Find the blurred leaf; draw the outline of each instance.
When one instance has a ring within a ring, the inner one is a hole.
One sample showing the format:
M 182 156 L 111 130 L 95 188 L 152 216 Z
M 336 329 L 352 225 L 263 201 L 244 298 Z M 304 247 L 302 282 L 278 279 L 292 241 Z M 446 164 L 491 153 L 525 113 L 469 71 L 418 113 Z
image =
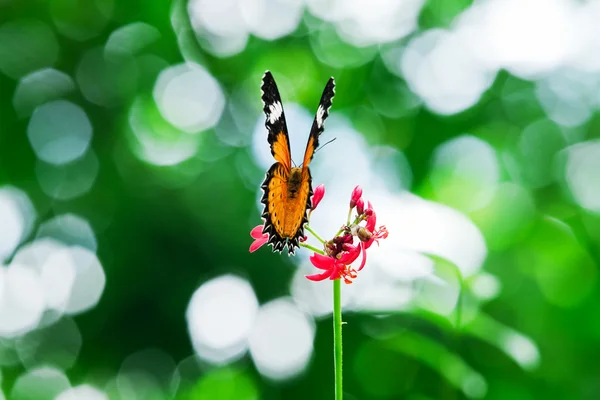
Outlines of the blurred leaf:
M 418 334 L 407 332 L 395 338 L 384 341 L 383 344 L 392 350 L 400 352 L 417 359 L 439 373 L 443 377 L 457 389 L 462 391 L 468 398 L 481 398 L 485 396 L 487 389 L 487 385 L 483 376 L 474 370 L 464 361 L 460 357 L 444 347 L 440 344 Z
M 253 380 L 242 371 L 232 368 L 227 367 L 208 372 L 203 376 L 189 393 L 181 396 L 181 400 L 202 400 L 206 399 L 217 400 L 257 400 L 260 398 L 258 390 Z

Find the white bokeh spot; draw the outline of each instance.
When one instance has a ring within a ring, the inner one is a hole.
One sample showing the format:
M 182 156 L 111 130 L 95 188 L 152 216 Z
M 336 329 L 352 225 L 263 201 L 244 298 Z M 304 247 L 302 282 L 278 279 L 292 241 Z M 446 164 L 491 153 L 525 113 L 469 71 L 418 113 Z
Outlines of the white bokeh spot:
M 225 97 L 222 89 L 218 82 L 201 66 L 192 62 L 169 67 L 162 71 L 157 80 L 153 92 L 153 97 L 162 116 L 175 127 L 189 133 L 197 133 L 215 126 L 220 118 L 225 106 Z
M 28 196 L 22 191 L 13 187 L 8 186 L 0 187 L 0 227 L 0 262 L 9 257 L 23 239 L 30 231 L 36 216 L 35 210 Z
M 261 306 L 259 311 L 249 339 L 251 355 L 257 368 L 262 375 L 277 380 L 290 378 L 297 375 L 305 369 L 312 354 L 315 329 L 312 318 L 299 310 L 294 303 L 287 299 L 277 299 Z
M 258 309 L 258 303 L 251 285 L 244 279 L 231 275 L 225 275 L 211 280 L 205 283 L 196 290 L 191 299 L 186 312 L 186 317 L 189 331 L 195 351 L 203 358 L 211 362 L 219 364 L 228 362 L 242 355 L 247 350 L 247 340 Z
M 598 171 L 600 171 L 600 140 L 595 140 L 576 144 L 567 148 L 565 151 L 567 155 L 567 162 L 565 172 L 567 185 L 575 201 L 582 207 L 596 213 L 600 213 L 600 181 L 598 178 Z
M 46 306 L 41 282 L 39 276 L 32 270 L 23 266 L 13 264 L 8 268 L 0 266 L 0 296 L 0 337 L 14 337 L 25 333 L 37 327 Z

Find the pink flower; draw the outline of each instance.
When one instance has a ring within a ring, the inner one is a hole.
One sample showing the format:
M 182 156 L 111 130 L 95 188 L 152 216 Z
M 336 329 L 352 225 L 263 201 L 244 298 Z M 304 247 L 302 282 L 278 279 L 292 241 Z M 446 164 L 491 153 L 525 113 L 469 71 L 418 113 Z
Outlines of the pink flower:
M 345 283 L 350 284 L 357 275 L 356 271 L 350 265 L 359 257 L 361 250 L 361 246 L 353 246 L 346 243 L 344 246 L 345 251 L 337 256 L 327 256 L 316 253 L 313 254 L 310 258 L 311 263 L 316 267 L 325 271 L 319 274 L 309 275 L 305 277 L 314 281 L 321 281 L 327 279 L 333 280 L 343 278 Z
M 249 252 L 254 252 L 268 242 L 269 236 L 266 232 L 265 234 L 262 233 L 263 229 L 263 225 L 259 225 L 252 229 L 250 233 L 251 237 L 255 239 L 253 243 L 250 245 Z
M 322 183 L 315 188 L 312 198 L 312 205 L 311 210 L 317 209 L 316 208 L 324 196 L 325 192 L 325 187 Z
M 350 206 L 350 208 L 354 208 L 357 204 L 357 202 L 361 199 L 362 195 L 362 189 L 361 187 L 357 185 L 354 189 L 351 195 Z

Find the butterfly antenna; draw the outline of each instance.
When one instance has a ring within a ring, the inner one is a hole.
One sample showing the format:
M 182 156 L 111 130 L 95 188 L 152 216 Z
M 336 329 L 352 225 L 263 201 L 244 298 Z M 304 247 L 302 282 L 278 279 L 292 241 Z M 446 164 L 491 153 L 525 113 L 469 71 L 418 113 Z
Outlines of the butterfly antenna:
M 322 149 L 327 145 L 331 143 L 337 139 L 338 138 L 334 138 L 330 140 L 315 150 L 314 153 L 316 153 L 320 150 Z
M 321 146 L 319 146 L 316 150 L 315 148 L 314 154 L 315 154 L 320 150 L 326 146 L 326 145 L 331 143 L 337 139 L 338 138 L 334 138 L 330 140 Z

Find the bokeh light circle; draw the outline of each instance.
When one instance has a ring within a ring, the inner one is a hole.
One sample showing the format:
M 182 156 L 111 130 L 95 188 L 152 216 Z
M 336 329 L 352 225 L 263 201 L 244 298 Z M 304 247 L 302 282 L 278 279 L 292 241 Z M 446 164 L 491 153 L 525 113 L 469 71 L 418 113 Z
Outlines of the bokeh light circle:
M 68 379 L 62 371 L 53 367 L 39 367 L 28 371 L 24 374 L 18 377 L 13 386 L 11 393 L 11 399 L 16 400 L 54 400 L 56 396 L 70 388 L 70 383 Z
M 493 83 L 495 76 L 495 71 L 489 69 L 478 60 L 471 50 L 463 34 L 446 30 L 437 29 L 427 31 L 421 35 L 411 40 L 403 53 L 400 60 L 401 70 L 411 90 L 421 97 L 428 108 L 439 114 L 448 115 L 464 111 L 477 103 L 482 95 Z
M 471 211 L 479 209 L 487 205 L 492 199 L 499 184 L 500 176 L 500 167 L 494 149 L 485 141 L 470 135 L 464 135 L 441 144 L 435 151 L 431 175 L 431 184 L 437 200 L 465 211 Z
M 75 91 L 75 84 L 72 78 L 65 73 L 52 68 L 45 68 L 33 72 L 21 78 L 13 96 L 13 105 L 19 117 L 25 117 L 31 115 L 35 108 L 43 104 L 63 97 Z
M 348 43 L 358 48 L 390 42 L 400 39 L 413 31 L 417 26 L 417 19 L 420 11 L 425 2 L 421 0 L 405 0 L 401 1 L 389 0 L 380 0 L 368 2 L 360 0 L 340 1 L 307 0 L 307 5 L 310 12 L 323 20 L 333 22 L 339 34 Z
M 147 348 L 132 354 L 127 357 L 123 362 L 116 378 L 116 382 L 117 388 L 122 398 L 142 399 L 155 397 L 170 398 L 177 389 L 180 379 L 175 362 L 171 356 L 163 350 L 156 348 Z
M 65 312 L 71 314 L 77 314 L 94 307 L 98 302 L 104 289 L 106 281 L 106 277 L 102 266 L 95 253 L 85 248 L 78 246 L 70 246 L 69 250 L 76 266 L 75 277 L 71 294 L 65 308 Z
M 257 368 L 261 374 L 272 379 L 288 379 L 300 373 L 305 369 L 312 354 L 315 329 L 313 320 L 297 308 L 295 304 L 288 299 L 277 299 L 261 306 L 249 338 L 250 352 Z
M 223 363 L 239 357 L 246 349 L 248 336 L 253 325 L 258 308 L 258 303 L 251 285 L 244 279 L 231 275 L 225 275 L 211 280 L 205 283 L 196 290 L 191 299 L 186 312 L 189 333 L 195 349 L 199 356 L 213 363 Z
M 99 162 L 94 152 L 90 150 L 80 158 L 67 164 L 59 165 L 48 164 L 40 160 L 36 164 L 35 170 L 39 184 L 45 194 L 58 200 L 71 200 L 81 196 L 89 192 L 95 183 L 99 169 Z
M 301 19 L 304 8 L 302 1 L 286 0 L 244 0 L 239 2 L 240 11 L 249 31 L 256 36 L 266 40 L 273 40 L 292 33 L 298 25 Z
M 202 66 L 192 63 L 186 63 L 170 67 L 160 73 L 154 88 L 153 96 L 160 112 L 166 120 L 176 127 L 188 133 L 196 133 L 213 127 L 219 120 L 225 106 L 225 96 L 219 84 Z
M 74 321 L 67 317 L 64 317 L 46 326 L 36 329 L 17 339 L 16 346 L 17 351 L 22 364 L 29 369 L 36 367 L 47 366 L 53 366 L 64 370 L 68 370 L 74 366 L 80 351 L 82 344 L 82 337 L 78 327 Z
M 161 116 L 154 103 L 138 95 L 134 101 L 129 113 L 129 124 L 131 129 L 127 137 L 130 147 L 139 158 L 146 162 L 160 166 L 168 166 L 178 164 L 193 157 L 198 151 L 201 137 L 197 135 L 191 135 L 171 125 Z
M 11 267 L 16 265 L 31 272 L 34 276 L 37 287 L 36 295 L 42 296 L 42 306 L 56 312 L 59 317 L 62 313 L 71 314 L 78 314 L 95 306 L 99 300 L 105 286 L 106 278 L 101 264 L 94 252 L 78 245 L 70 246 L 48 237 L 43 237 L 23 247 L 15 254 Z M 60 231 L 54 230 L 51 223 L 43 232 L 60 235 Z
M 188 11 L 192 25 L 197 29 L 200 27 L 217 36 L 226 37 L 234 36 L 247 31 L 242 15 L 238 0 L 224 0 L 216 2 L 208 0 L 190 0 L 188 3 Z
M 571 146 L 565 150 L 567 155 L 567 162 L 565 172 L 565 176 L 568 187 L 573 197 L 578 204 L 584 208 L 600 215 L 600 181 L 598 178 L 598 171 L 600 171 L 600 141 L 596 140 L 581 143 Z
M 57 100 L 37 107 L 32 116 L 27 129 L 27 134 L 32 147 L 38 158 L 47 163 L 59 165 L 73 161 L 81 157 L 89 147 L 92 135 L 92 126 L 84 110 L 76 104 L 63 100 Z
M 114 7 L 114 0 L 94 0 L 83 2 L 85 3 L 69 0 L 49 0 L 50 14 L 56 27 L 61 34 L 71 39 L 79 41 L 85 41 L 98 35 L 106 26 L 111 18 Z
M 9 257 L 25 236 L 29 234 L 36 216 L 33 206 L 28 196 L 20 190 L 9 186 L 0 187 L 0 225 L 3 229 L 0 229 L 0 263 Z
M 59 241 L 67 245 L 78 245 L 94 252 L 97 250 L 97 240 L 93 230 L 89 222 L 80 216 L 70 213 L 55 216 L 46 221 L 39 226 L 35 239 L 39 239 L 48 237 Z
M 97 47 L 91 49 L 84 53 L 78 66 L 76 71 L 75 78 L 84 97 L 89 101 L 97 105 L 106 107 L 118 105 L 126 101 L 135 94 L 138 87 L 139 71 L 138 65 L 134 57 L 127 53 L 121 53 L 119 57 L 112 57 L 106 55 L 103 47 Z
M 26 267 L 19 265 L 11 264 L 10 268 L 0 267 L 0 273 L 2 277 L 0 281 L 3 285 L 2 296 L 0 299 L 0 336 L 9 337 L 17 336 L 27 332 L 35 328 L 38 324 L 41 318 L 46 305 L 43 293 L 42 285 L 38 276 L 34 271 Z
M 104 54 L 107 59 L 117 61 L 120 57 L 136 55 L 143 49 L 159 39 L 161 35 L 159 31 L 154 26 L 141 22 L 136 22 L 123 26 L 112 32 L 107 41 L 104 50 Z

